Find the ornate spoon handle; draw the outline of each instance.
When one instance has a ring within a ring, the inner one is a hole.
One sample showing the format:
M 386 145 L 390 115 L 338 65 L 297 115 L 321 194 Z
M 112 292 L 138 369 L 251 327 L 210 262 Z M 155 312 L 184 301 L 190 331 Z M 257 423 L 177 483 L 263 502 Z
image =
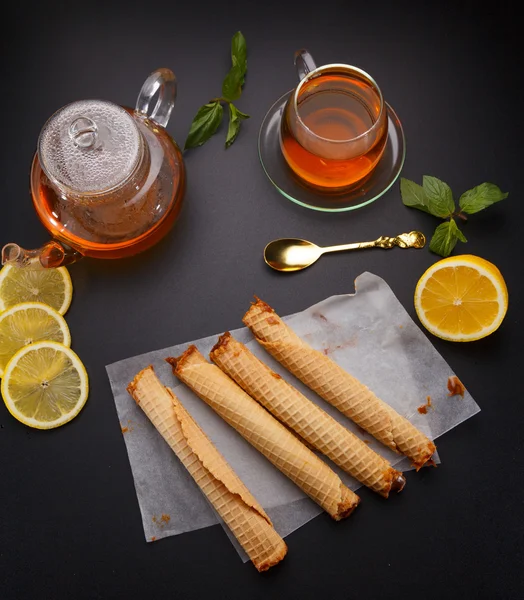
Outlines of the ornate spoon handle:
M 401 234 L 395 237 L 382 236 L 373 241 L 363 242 L 359 242 L 348 244 L 326 247 L 322 248 L 322 253 L 361 249 L 377 247 L 388 249 L 397 246 L 401 248 L 423 248 L 426 242 L 424 234 L 418 231 L 411 231 L 411 232 Z

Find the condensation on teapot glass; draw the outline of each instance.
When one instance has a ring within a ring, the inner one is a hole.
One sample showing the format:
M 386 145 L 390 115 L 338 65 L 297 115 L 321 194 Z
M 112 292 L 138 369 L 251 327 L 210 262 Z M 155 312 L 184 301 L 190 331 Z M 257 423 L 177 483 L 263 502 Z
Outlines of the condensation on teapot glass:
M 133 118 L 125 109 L 112 103 L 98 100 L 86 100 L 69 104 L 61 109 L 46 123 L 40 135 L 38 146 L 38 153 L 43 171 L 55 185 L 74 195 L 95 195 L 110 191 L 122 184 L 133 173 L 142 157 L 143 149 L 142 138 Z

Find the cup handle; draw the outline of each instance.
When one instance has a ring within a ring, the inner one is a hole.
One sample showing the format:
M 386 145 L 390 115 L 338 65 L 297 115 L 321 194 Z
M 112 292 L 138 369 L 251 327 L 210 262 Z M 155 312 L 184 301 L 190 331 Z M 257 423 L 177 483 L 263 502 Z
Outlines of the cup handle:
M 163 127 L 167 125 L 173 108 L 176 96 L 176 79 L 174 73 L 170 70 L 166 68 L 160 68 L 151 73 L 144 83 L 141 89 L 136 102 L 135 112 L 140 116 L 151 120 Z M 158 91 L 158 98 L 156 104 L 151 112 L 149 110 L 149 105 L 153 97 Z
M 301 80 L 309 74 L 309 73 L 317 68 L 314 60 L 311 54 L 304 48 L 303 48 L 295 52 L 294 58 L 294 62 L 299 80 Z

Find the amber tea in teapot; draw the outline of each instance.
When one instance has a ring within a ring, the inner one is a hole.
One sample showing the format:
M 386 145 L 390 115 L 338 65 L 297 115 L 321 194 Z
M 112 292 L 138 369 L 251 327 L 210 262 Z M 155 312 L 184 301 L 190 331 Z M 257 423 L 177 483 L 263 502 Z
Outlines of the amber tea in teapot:
M 3 250 L 3 261 L 21 265 L 40 263 L 43 267 L 53 267 L 72 262 L 83 256 L 103 258 L 118 258 L 135 254 L 153 245 L 167 233 L 179 214 L 185 187 L 185 170 L 180 150 L 164 128 L 172 111 L 176 91 L 174 74 L 166 69 L 158 69 L 148 78 L 141 89 L 135 111 L 105 101 L 89 100 L 74 102 L 57 111 L 45 124 L 40 134 L 31 172 L 31 189 L 34 206 L 40 219 L 54 239 L 39 250 L 26 251 L 16 244 L 8 244 Z M 149 102 L 158 91 L 158 99 L 153 110 L 149 114 Z

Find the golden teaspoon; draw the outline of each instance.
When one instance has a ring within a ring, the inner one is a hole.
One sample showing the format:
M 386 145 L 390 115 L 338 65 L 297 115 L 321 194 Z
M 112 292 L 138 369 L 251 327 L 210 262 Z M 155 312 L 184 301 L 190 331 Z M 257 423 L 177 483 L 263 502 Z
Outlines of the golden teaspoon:
M 320 247 L 313 243 L 305 240 L 294 238 L 285 238 L 272 241 L 264 248 L 264 259 L 267 265 L 276 270 L 287 272 L 302 270 L 313 264 L 325 253 L 378 247 L 386 249 L 396 246 L 403 248 L 423 248 L 426 242 L 424 234 L 416 230 L 393 237 L 382 236 L 373 241 L 362 242 L 326 247 Z

